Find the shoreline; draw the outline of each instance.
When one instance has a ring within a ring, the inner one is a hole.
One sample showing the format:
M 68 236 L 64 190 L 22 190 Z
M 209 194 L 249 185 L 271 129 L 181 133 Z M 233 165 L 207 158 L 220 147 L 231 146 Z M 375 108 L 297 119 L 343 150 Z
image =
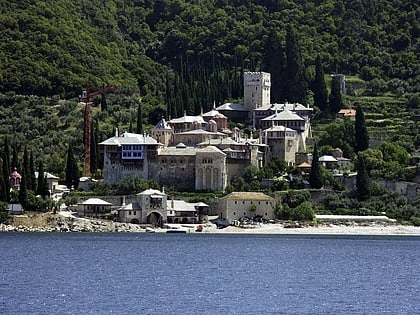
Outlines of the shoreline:
M 302 225 L 298 222 L 294 223 L 264 223 L 242 226 L 229 226 L 219 229 L 216 225 L 211 223 L 195 224 L 167 224 L 164 228 L 128 223 L 124 223 L 91 218 L 83 218 L 75 217 L 66 213 L 59 213 L 54 215 L 50 213 L 18 216 L 14 217 L 12 225 L 0 224 L 0 232 L 87 232 L 142 233 L 165 233 L 169 230 L 176 231 L 180 233 L 217 234 L 254 234 L 293 235 L 353 235 L 368 236 L 372 235 L 395 236 L 399 235 L 412 236 L 420 236 L 420 226 L 404 225 L 393 222 L 349 222 L 345 223 L 341 222 L 321 222 L 316 225 Z M 201 226 L 201 231 L 196 230 L 198 226 Z
M 354 225 L 349 226 L 347 225 L 333 224 L 314 226 L 309 226 L 294 228 L 285 227 L 281 224 L 263 224 L 260 226 L 245 228 L 230 226 L 220 229 L 213 224 L 200 224 L 204 229 L 200 232 L 196 231 L 198 224 L 191 226 L 179 224 L 178 227 L 172 227 L 172 229 L 177 229 L 184 230 L 186 234 L 221 234 L 232 235 L 236 234 L 259 235 L 326 235 L 359 236 L 409 236 L 420 237 L 420 227 L 395 224 L 396 225 L 370 225 L 366 226 Z M 38 227 L 19 225 L 19 226 L 0 224 L 0 233 L 25 233 L 29 232 L 40 233 L 148 233 L 150 232 L 162 234 L 166 233 L 170 229 L 166 228 L 146 228 L 135 224 L 108 222 L 90 222 L 89 226 L 78 224 L 72 227 L 46 226 Z

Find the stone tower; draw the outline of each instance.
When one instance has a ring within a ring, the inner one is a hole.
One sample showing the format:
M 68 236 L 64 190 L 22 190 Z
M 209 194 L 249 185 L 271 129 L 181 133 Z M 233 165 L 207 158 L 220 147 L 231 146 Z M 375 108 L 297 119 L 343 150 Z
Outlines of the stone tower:
M 251 112 L 254 109 L 264 106 L 270 105 L 270 95 L 271 81 L 271 77 L 270 73 L 260 72 L 244 72 L 244 107 Z
M 166 121 L 163 117 L 161 119 L 152 130 L 152 137 L 160 143 L 161 143 L 166 147 L 172 144 L 173 136 L 174 132 L 173 130 Z

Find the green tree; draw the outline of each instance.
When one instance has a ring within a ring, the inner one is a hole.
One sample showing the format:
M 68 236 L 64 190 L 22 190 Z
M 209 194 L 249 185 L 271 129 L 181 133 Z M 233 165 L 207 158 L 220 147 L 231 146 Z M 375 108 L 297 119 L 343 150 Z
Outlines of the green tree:
M 80 175 L 79 169 L 76 161 L 74 155 L 73 148 L 71 144 L 69 144 L 68 149 L 67 157 L 66 174 L 65 182 L 67 187 L 70 189 L 74 189 L 76 190 L 78 188 Z
M 363 159 L 365 163 L 365 167 L 369 175 L 373 177 L 374 174 L 376 170 L 383 170 L 385 162 L 384 161 L 382 152 L 378 149 L 369 148 L 369 149 L 363 151 L 359 151 L 358 156 Z
M 19 165 L 18 153 L 16 143 L 13 147 L 12 156 L 12 163 L 11 165 L 13 170 L 17 169 L 20 173 L 21 171 Z
M 317 146 L 317 144 L 314 145 L 313 155 L 310 174 L 309 181 L 309 182 L 312 188 L 319 189 L 323 186 L 319 161 L 319 156 Z
M 312 221 L 315 217 L 315 212 L 313 208 L 313 204 L 309 201 L 304 201 L 304 202 L 297 206 L 296 208 L 292 209 L 290 218 L 291 220 L 300 221 Z
M 8 196 L 6 192 L 7 187 L 6 186 L 5 179 L 3 175 L 3 164 L 4 164 L 2 160 L 0 160 L 0 204 L 1 202 L 5 202 L 8 200 Z
M 336 119 L 333 123 L 326 125 L 325 129 L 320 138 L 319 145 L 323 146 L 328 145 L 332 146 L 334 148 L 338 148 L 342 149 L 344 156 L 347 157 L 352 158 L 354 154 L 354 122 L 349 119 Z
M 8 224 L 10 219 L 10 217 L 8 213 L 7 204 L 6 202 L 1 202 L 0 200 L 0 223 Z
M 90 169 L 92 174 L 96 174 L 96 173 L 100 166 L 99 160 L 100 156 L 98 150 L 98 137 L 99 139 L 98 132 L 98 123 L 97 119 L 96 119 L 91 122 L 91 132 L 90 137 L 91 135 L 90 148 L 90 155 L 91 153 L 90 160 Z
M 266 41 L 264 60 L 265 66 L 263 70 L 271 74 L 271 101 L 274 103 L 281 103 L 285 101 L 286 77 L 286 62 L 284 52 L 284 48 L 281 43 L 281 39 L 278 31 L 272 30 L 270 34 L 270 40 Z
M 30 183 L 28 186 L 30 190 L 35 191 L 37 183 L 35 173 L 35 164 L 33 155 L 33 151 L 31 151 L 29 161 L 29 174 L 27 174 L 28 180 Z
M 23 156 L 22 170 L 25 175 L 25 179 L 26 187 L 27 189 L 31 190 L 33 189 L 31 185 L 30 176 L 30 166 L 28 153 L 27 148 L 25 145 Z
M 137 117 L 136 132 L 137 134 L 141 134 L 143 133 L 142 114 L 141 104 L 141 100 L 140 99 L 137 109 Z
M 106 96 L 107 95 L 103 94 L 101 96 L 101 111 L 107 111 L 108 108 Z
M 355 144 L 354 151 L 357 153 L 361 151 L 368 149 L 369 145 L 369 137 L 367 129 L 363 111 L 359 104 L 356 108 L 355 127 Z
M 324 72 L 320 56 L 318 55 L 315 62 L 315 77 L 313 83 L 313 88 L 312 90 L 314 94 L 314 106 L 318 107 L 324 115 L 328 113 L 328 92 L 325 80 Z
M 329 98 L 329 106 L 330 114 L 334 116 L 335 115 L 337 114 L 339 110 L 343 108 L 343 102 L 341 94 L 340 83 L 339 78 L 337 77 L 333 77 L 331 81 L 331 92 Z
M 395 143 L 388 142 L 384 142 L 377 148 L 382 152 L 383 156 L 383 160 L 386 162 L 395 162 L 399 164 L 399 165 L 403 167 L 407 166 L 410 158 L 410 156 L 406 149 L 399 145 Z
M 300 103 L 306 105 L 307 101 L 307 77 L 305 68 L 300 49 L 297 42 L 295 32 L 291 27 L 287 29 L 286 36 L 286 40 L 287 80 L 288 82 L 286 96 L 287 100 Z
M 43 166 L 42 160 L 40 160 L 39 163 L 38 172 L 38 176 L 37 185 L 36 194 L 41 196 L 43 198 L 49 196 L 48 181 L 47 183 L 46 173 Z
M 358 155 L 357 162 L 357 175 L 356 180 L 357 198 L 360 200 L 365 200 L 369 198 L 371 194 L 370 181 L 365 165 L 365 161 L 361 155 Z
M 152 180 L 146 180 L 141 178 L 137 176 L 126 176 L 119 181 L 116 186 L 117 194 L 122 195 L 135 194 L 140 192 L 146 189 L 152 188 L 153 189 L 159 189 L 159 185 L 154 181 Z
M 3 173 L 2 173 L 4 185 L 4 196 L 6 198 L 2 201 L 9 202 L 11 197 L 10 194 L 10 185 L 9 178 L 11 170 L 10 159 L 10 148 L 7 135 L 6 135 L 4 139 L 4 146 L 2 158 L 3 159 L 2 168 Z
M 19 189 L 19 196 L 18 196 L 20 204 L 22 205 L 23 209 L 27 209 L 28 199 L 27 181 L 26 177 L 27 177 L 25 173 L 23 173 L 22 176 Z

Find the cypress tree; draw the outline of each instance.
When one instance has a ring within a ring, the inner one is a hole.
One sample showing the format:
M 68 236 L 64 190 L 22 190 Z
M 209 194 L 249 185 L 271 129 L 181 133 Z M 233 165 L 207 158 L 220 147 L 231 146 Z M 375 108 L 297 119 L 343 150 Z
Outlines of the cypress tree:
M 355 127 L 355 144 L 354 151 L 357 153 L 364 150 L 368 149 L 369 145 L 369 137 L 367 129 L 363 111 L 360 105 L 356 105 Z
M 8 141 L 8 137 L 6 135 L 4 142 L 3 163 L 3 171 L 2 176 L 3 174 L 4 187 L 5 201 L 9 202 L 10 200 L 10 183 L 9 178 L 11 170 L 10 159 L 10 149 Z
M 27 175 L 28 179 L 29 182 L 30 180 L 30 188 L 29 189 L 35 192 L 37 183 L 35 173 L 35 166 L 34 161 L 33 152 L 31 151 L 29 162 L 29 174 Z
M 23 156 L 22 170 L 25 175 L 26 188 L 30 190 L 32 190 L 30 180 L 29 178 L 30 174 L 29 156 L 28 155 L 27 147 L 25 145 Z
M 43 191 L 43 186 L 44 170 L 42 161 L 40 159 L 38 166 L 38 173 L 37 184 L 36 195 L 41 195 L 42 197 Z
M 309 181 L 309 182 L 312 188 L 319 189 L 323 186 L 322 180 L 321 177 L 321 172 L 319 164 L 319 155 L 317 147 L 317 143 L 316 145 L 315 143 L 314 148 L 310 174 Z
M 270 40 L 266 41 L 265 49 L 264 64 L 264 71 L 271 73 L 271 102 L 276 103 L 280 103 L 284 102 L 286 97 L 285 93 L 287 80 L 285 76 L 286 72 L 286 63 L 284 53 L 284 47 L 282 48 L 281 42 L 279 37 L 278 32 L 272 31 L 270 35 Z
M 12 157 L 12 170 L 16 170 L 14 169 L 21 171 L 19 166 L 18 155 L 17 149 L 16 145 L 13 146 Z
M 75 189 L 79 188 L 78 187 L 79 181 L 80 174 L 79 176 L 79 171 L 77 163 L 75 159 L 73 149 L 71 144 L 69 144 L 67 157 L 66 174 L 65 182 L 67 187 L 70 189 L 73 187 Z
M 324 72 L 320 56 L 318 55 L 315 62 L 315 76 L 313 84 L 314 102 L 314 106 L 318 107 L 323 115 L 328 113 L 328 93 L 325 81 Z
M 97 120 L 93 120 L 91 124 L 91 146 L 90 150 L 91 154 L 90 163 L 90 169 L 92 174 L 94 174 L 99 167 L 99 155 L 97 143 L 98 143 L 98 127 Z
M 292 28 L 288 28 L 286 35 L 286 50 L 287 72 L 287 80 L 288 84 L 287 87 L 286 96 L 288 100 L 294 102 L 298 102 L 305 105 L 307 102 L 307 78 L 303 62 L 299 48 L 296 39 L 295 33 Z
M 25 173 L 26 172 L 22 172 L 22 177 L 20 182 L 19 191 L 19 196 L 18 194 L 19 201 L 23 208 L 25 210 L 28 204 L 27 182 L 27 177 Z
M 362 201 L 367 199 L 371 196 L 370 189 L 370 179 L 367 172 L 364 160 L 360 154 L 358 154 L 357 163 L 357 175 L 356 180 L 357 198 Z
M 107 103 L 106 96 L 105 94 L 101 94 L 101 111 L 106 111 L 107 109 Z
M 5 179 L 3 175 L 3 164 L 4 164 L 2 160 L 0 160 L 0 175 L 1 173 L 0 180 L 0 201 L 6 202 L 8 201 L 6 191 L 7 187 L 6 189 Z
M 136 132 L 137 134 L 141 134 L 143 133 L 142 116 L 141 104 L 141 100 L 140 98 L 137 110 L 137 119 Z
M 333 77 L 331 81 L 331 93 L 329 97 L 329 104 L 330 114 L 334 115 L 338 113 L 339 110 L 343 108 L 343 103 L 340 88 L 340 83 L 338 78 L 334 77 Z

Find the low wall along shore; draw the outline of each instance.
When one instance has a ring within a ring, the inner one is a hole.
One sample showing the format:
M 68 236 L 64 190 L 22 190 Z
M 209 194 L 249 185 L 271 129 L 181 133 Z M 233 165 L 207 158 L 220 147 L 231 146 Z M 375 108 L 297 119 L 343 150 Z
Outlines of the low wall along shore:
M 297 223 L 274 223 L 249 225 L 244 227 L 229 226 L 219 230 L 216 225 L 210 223 L 206 224 L 202 224 L 203 230 L 195 233 L 223 233 L 228 234 L 232 233 L 253 234 L 290 234 L 315 235 L 319 234 L 332 235 L 405 235 L 420 236 L 420 227 L 402 225 L 396 224 L 396 222 L 387 218 L 372 218 L 372 220 L 358 218 L 345 218 L 341 217 L 332 222 L 320 222 L 316 225 L 304 225 Z M 68 212 L 61 212 L 58 214 L 46 213 L 18 216 L 13 217 L 13 223 L 9 225 L 0 224 L 0 232 L 151 232 L 165 232 L 166 229 L 134 224 L 115 222 L 107 220 L 91 219 L 74 217 Z M 198 225 L 192 226 L 180 225 L 179 228 L 187 228 L 190 233 L 196 231 Z

